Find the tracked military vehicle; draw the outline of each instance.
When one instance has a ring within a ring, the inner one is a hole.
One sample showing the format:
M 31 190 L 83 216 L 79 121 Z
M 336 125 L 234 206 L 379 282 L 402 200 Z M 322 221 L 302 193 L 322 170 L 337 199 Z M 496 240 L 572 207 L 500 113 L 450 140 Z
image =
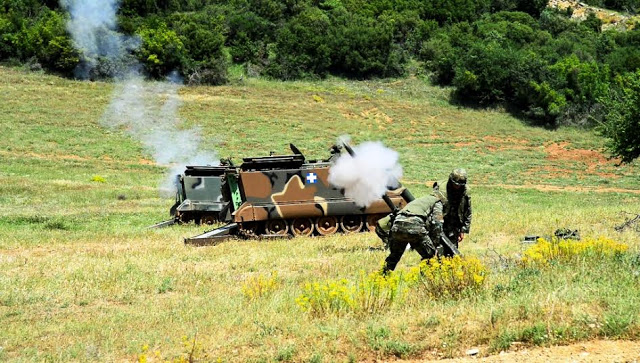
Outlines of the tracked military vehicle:
M 291 145 L 294 154 L 244 158 L 242 164 L 238 168 L 225 167 L 220 184 L 221 203 L 229 203 L 219 209 L 218 214 L 228 225 L 195 237 L 187 239 L 184 242 L 198 244 L 213 244 L 222 239 L 235 235 L 249 237 L 272 236 L 291 236 L 330 235 L 338 232 L 353 233 L 373 229 L 377 220 L 392 211 L 392 208 L 401 208 L 414 198 L 405 187 L 387 191 L 386 195 L 375 201 L 368 207 L 358 207 L 351 199 L 346 198 L 343 191 L 334 187 L 328 182 L 329 170 L 335 157 L 339 155 L 339 148 L 333 147 L 331 159 L 317 161 L 307 161 L 295 146 Z
M 178 222 L 187 223 L 193 221 L 197 224 L 207 224 L 209 225 L 229 219 L 224 215 L 228 212 L 229 203 L 228 199 L 223 196 L 223 192 L 227 189 L 225 177 L 225 171 L 234 171 L 233 167 L 227 164 L 217 166 L 187 166 L 183 174 L 178 176 L 176 180 L 177 191 L 176 192 L 176 202 L 169 212 Z

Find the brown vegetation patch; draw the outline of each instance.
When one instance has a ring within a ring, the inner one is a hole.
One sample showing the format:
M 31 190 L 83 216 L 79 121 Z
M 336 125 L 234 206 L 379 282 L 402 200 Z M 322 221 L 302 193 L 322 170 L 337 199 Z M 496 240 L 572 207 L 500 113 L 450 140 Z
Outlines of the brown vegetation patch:
M 584 149 L 572 149 L 568 147 L 572 144 L 568 142 L 563 142 L 561 143 L 553 143 L 545 146 L 545 151 L 547 154 L 547 159 L 554 161 L 565 161 L 584 164 L 586 168 L 583 173 L 609 178 L 616 178 L 619 176 L 612 172 L 619 160 L 615 159 L 608 159 L 599 151 Z M 603 169 L 610 169 L 608 170 L 601 170 Z
M 156 162 L 151 160 L 141 158 L 137 161 L 141 164 L 144 165 L 156 165 Z
M 365 119 L 373 119 L 379 124 L 382 122 L 389 124 L 393 122 L 393 119 L 385 113 L 381 111 L 376 107 L 366 110 L 362 111 L 360 115 Z
M 453 144 L 453 146 L 457 148 L 461 148 L 471 146 L 476 144 L 476 142 L 474 141 L 469 141 L 465 142 L 458 142 Z
M 529 145 L 530 142 L 528 140 L 524 139 L 511 138 L 511 137 L 504 138 L 493 136 L 486 136 L 481 139 L 486 142 L 487 142 L 503 144 L 520 145 Z
M 545 146 L 545 151 L 548 155 L 546 159 L 553 160 L 585 161 L 588 160 L 593 163 L 606 163 L 607 159 L 603 155 L 603 154 L 597 151 L 584 149 L 571 149 L 567 148 L 571 144 L 568 142 L 564 142 L 560 143 L 553 143 Z

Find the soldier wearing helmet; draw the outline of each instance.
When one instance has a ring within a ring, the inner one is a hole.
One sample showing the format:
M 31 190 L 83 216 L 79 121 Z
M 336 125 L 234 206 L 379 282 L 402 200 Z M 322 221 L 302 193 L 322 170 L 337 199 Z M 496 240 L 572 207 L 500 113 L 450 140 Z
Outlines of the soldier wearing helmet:
M 444 219 L 444 225 L 443 227 L 445 235 L 458 247 L 458 245 L 470 231 L 472 216 L 471 200 L 467 184 L 467 173 L 465 169 L 461 168 L 457 168 L 450 173 L 448 180 L 434 183 L 433 188 L 433 194 L 442 201 L 443 205 Z

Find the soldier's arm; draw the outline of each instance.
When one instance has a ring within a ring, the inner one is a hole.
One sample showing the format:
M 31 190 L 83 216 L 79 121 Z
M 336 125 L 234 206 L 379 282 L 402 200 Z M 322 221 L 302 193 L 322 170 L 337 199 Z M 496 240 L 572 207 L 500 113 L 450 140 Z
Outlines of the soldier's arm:
M 441 201 L 439 201 L 434 204 L 432 212 L 432 222 L 435 226 L 438 233 L 439 234 L 444 235 L 443 226 L 444 222 L 444 218 L 443 205 Z
M 381 218 L 376 224 L 375 232 L 382 241 L 386 247 L 388 244 L 388 238 L 392 223 L 391 217 L 389 214 L 388 216 Z
M 464 212 L 462 224 L 461 232 L 466 234 L 470 233 L 470 229 L 472 218 L 472 212 L 471 197 L 468 195 L 464 197 L 467 199 L 467 207 L 465 211 Z

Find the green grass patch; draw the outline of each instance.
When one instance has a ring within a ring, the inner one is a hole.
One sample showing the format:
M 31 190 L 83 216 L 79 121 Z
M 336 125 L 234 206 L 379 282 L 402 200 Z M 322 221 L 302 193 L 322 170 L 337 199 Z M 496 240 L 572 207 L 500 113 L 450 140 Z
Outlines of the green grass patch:
M 433 181 L 444 179 L 455 166 L 469 170 L 474 210 L 472 233 L 460 244 L 463 254 L 479 259 L 490 271 L 481 289 L 455 297 L 429 298 L 415 289 L 390 303 L 380 294 L 369 300 L 375 314 L 308 314 L 295 302 L 308 283 L 346 279 L 355 287 L 360 276 L 378 270 L 387 254 L 374 234 L 268 241 L 231 241 L 209 249 L 184 246 L 183 238 L 201 233 L 205 228 L 188 224 L 159 230 L 145 228 L 167 218 L 173 199 L 157 192 L 169 165 L 155 165 L 140 143 L 122 130 L 106 130 L 99 122 L 112 94 L 113 83 L 72 81 L 0 66 L 0 246 L 0 360 L 17 361 L 67 360 L 84 361 L 136 360 L 143 354 L 152 359 L 157 351 L 164 360 L 185 358 L 195 345 L 198 358 L 214 361 L 347 361 L 404 359 L 430 357 L 431 352 L 457 358 L 470 346 L 484 345 L 495 351 L 507 350 L 514 343 L 544 346 L 593 338 L 632 339 L 639 337 L 640 266 L 637 232 L 630 228 L 620 233 L 613 228 L 626 220 L 621 212 L 640 212 L 636 164 L 618 166 L 600 154 L 603 141 L 591 132 L 572 128 L 553 130 L 532 128 L 498 110 L 463 110 L 448 104 L 448 89 L 433 87 L 418 79 L 351 82 L 336 79 L 314 82 L 278 82 L 248 78 L 227 86 L 182 88 L 180 92 L 183 127 L 201 125 L 204 148 L 217 150 L 221 157 L 265 156 L 270 152 L 287 153 L 291 141 L 311 159 L 327 158 L 329 146 L 342 134 L 350 134 L 355 142 L 381 140 L 400 153 L 405 173 L 403 181 L 417 197 L 429 191 Z M 578 229 L 583 237 L 605 236 L 630 247 L 618 257 L 594 258 L 588 256 L 546 265 L 522 267 L 518 262 L 529 246 L 520 242 L 528 234 L 550 235 L 559 227 Z M 405 275 L 419 264 L 418 254 L 407 251 L 397 269 Z

